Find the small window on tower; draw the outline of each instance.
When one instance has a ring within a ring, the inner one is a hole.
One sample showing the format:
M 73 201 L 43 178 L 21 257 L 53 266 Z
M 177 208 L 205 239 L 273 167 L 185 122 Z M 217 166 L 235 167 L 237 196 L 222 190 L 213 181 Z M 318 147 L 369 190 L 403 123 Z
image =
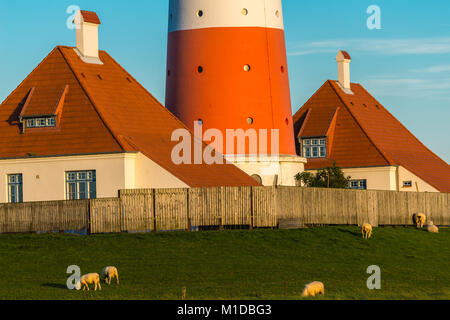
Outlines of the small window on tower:
M 249 72 L 251 69 L 250 65 L 246 64 L 245 66 L 244 64 L 244 70 L 245 72 Z
M 246 16 L 247 14 L 248 16 L 248 10 L 245 8 L 243 8 L 242 11 L 242 15 Z
M 199 16 L 197 17 L 202 17 L 203 15 L 203 11 L 202 10 L 198 10 L 197 15 Z

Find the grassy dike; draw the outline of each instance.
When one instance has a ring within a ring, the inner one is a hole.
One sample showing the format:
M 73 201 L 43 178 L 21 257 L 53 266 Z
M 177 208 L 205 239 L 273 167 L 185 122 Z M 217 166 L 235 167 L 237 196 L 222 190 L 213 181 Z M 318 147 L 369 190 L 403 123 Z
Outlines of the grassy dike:
M 89 237 L 68 235 L 0 235 L 0 299 L 180 299 L 185 286 L 187 299 L 299 299 L 304 284 L 316 280 L 324 282 L 327 295 L 318 299 L 450 299 L 450 230 L 442 227 L 439 234 L 432 234 L 412 228 L 375 228 L 373 238 L 364 241 L 357 227 L 330 226 L 297 230 L 268 230 L 211 232 L 99 235 Z M 118 267 L 121 282 L 119 286 L 102 284 L 103 290 L 95 292 L 70 291 L 66 287 L 68 265 L 78 265 L 83 273 L 100 272 L 104 266 L 113 265 Z M 366 284 L 369 275 L 365 271 L 369 265 L 377 265 L 381 268 L 382 290 L 368 290 Z

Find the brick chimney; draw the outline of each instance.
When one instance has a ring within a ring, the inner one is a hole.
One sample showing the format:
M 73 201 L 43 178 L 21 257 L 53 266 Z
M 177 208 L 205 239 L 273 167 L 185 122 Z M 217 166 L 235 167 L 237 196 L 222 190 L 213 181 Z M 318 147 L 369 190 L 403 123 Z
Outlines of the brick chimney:
M 353 93 L 351 92 L 350 71 L 350 66 L 351 58 L 349 54 L 345 51 L 340 50 L 336 56 L 336 60 L 338 64 L 338 82 L 342 88 L 346 93 Z
M 83 61 L 87 63 L 102 64 L 99 58 L 99 45 L 98 28 L 101 23 L 96 13 L 94 12 L 86 11 L 80 10 L 82 11 L 78 11 L 75 17 L 76 33 L 76 50 L 78 54 Z

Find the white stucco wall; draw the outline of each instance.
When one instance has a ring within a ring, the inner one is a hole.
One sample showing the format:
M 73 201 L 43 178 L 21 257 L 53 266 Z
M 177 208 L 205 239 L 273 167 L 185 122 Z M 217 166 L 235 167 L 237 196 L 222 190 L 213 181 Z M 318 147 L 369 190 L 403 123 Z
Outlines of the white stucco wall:
M 401 166 L 384 166 L 380 167 L 347 168 L 342 169 L 346 177 L 350 175 L 352 180 L 360 180 L 364 179 L 367 180 L 367 190 L 383 190 L 398 191 L 417 192 L 416 183 L 417 182 L 420 192 L 439 192 L 439 191 L 423 180 Z M 403 181 L 412 181 L 412 187 L 403 188 Z M 314 170 L 307 170 L 311 172 L 317 172 Z
M 307 162 L 305 158 L 294 156 L 281 156 L 277 157 L 271 156 L 248 157 L 240 156 L 227 155 L 226 159 L 234 164 L 250 176 L 257 175 L 261 177 L 263 186 L 273 186 L 274 182 L 274 176 L 278 175 L 277 185 L 284 186 L 295 186 L 296 184 L 295 175 L 304 171 L 304 164 Z
M 351 176 L 351 179 L 354 180 L 367 179 L 367 189 L 372 190 L 386 190 L 397 191 L 396 174 L 397 167 L 392 166 L 383 166 L 381 167 L 352 168 L 344 168 L 343 171 L 346 176 Z
M 65 172 L 73 171 L 96 170 L 96 186 L 98 198 L 117 197 L 119 189 L 150 188 L 187 187 L 183 182 L 140 153 L 118 153 L 116 154 L 108 154 L 34 158 L 0 160 L 0 203 L 8 203 L 8 190 L 7 175 L 12 174 L 22 174 L 23 183 L 23 198 L 24 202 L 37 201 L 65 200 L 66 196 L 66 187 Z
M 418 186 L 419 192 L 439 192 L 439 190 L 438 190 L 420 178 L 415 175 L 405 168 L 401 166 L 399 168 L 399 190 L 402 191 L 417 192 L 417 188 Z M 406 181 L 412 181 L 412 187 L 403 187 L 403 182 Z M 416 188 L 416 184 L 417 182 L 417 186 Z
M 175 176 L 170 173 L 139 152 L 136 156 L 135 167 L 135 181 L 134 188 L 188 188 L 189 186 Z

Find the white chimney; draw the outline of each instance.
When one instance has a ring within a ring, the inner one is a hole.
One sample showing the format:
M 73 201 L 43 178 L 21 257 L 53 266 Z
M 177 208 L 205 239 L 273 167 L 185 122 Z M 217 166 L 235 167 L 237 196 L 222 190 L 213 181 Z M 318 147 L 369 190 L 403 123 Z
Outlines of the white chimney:
M 82 11 L 78 11 L 75 17 L 76 33 L 76 51 L 82 60 L 87 63 L 102 64 L 99 58 L 99 47 L 98 28 L 101 23 L 96 13 L 88 11 L 84 11 L 80 10 Z
M 338 82 L 344 91 L 345 92 L 351 94 L 350 69 L 351 56 L 345 51 L 340 50 L 336 56 L 336 60 L 338 64 Z

